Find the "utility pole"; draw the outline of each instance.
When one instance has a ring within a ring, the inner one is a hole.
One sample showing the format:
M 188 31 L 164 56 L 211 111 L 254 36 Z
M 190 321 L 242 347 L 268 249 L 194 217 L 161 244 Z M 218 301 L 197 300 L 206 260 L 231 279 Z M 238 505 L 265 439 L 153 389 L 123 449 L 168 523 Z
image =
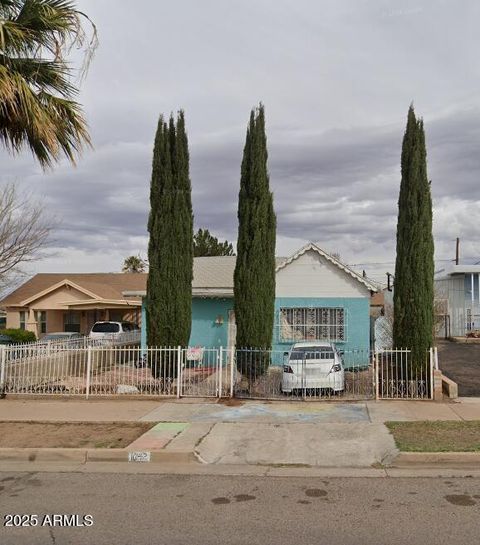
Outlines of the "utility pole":
M 458 236 L 456 239 L 456 253 L 455 264 L 458 265 L 459 265 L 459 253 L 460 239 Z

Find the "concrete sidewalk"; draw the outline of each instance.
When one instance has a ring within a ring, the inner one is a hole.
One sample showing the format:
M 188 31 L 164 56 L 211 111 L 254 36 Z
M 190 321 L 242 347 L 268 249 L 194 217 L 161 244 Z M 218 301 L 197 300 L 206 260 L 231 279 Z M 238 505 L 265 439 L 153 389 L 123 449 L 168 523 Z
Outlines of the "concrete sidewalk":
M 324 402 L 282 402 L 197 400 L 193 401 L 84 400 L 0 399 L 0 420 L 17 421 L 140 421 L 159 422 L 156 426 L 132 443 L 126 450 L 148 451 L 181 456 L 190 453 L 204 464 L 221 465 L 323 467 L 368 468 L 388 465 L 398 454 L 394 441 L 384 424 L 388 420 L 480 420 L 480 399 L 469 398 L 455 403 L 442 403 L 411 401 L 373 401 L 350 403 Z
M 423 401 L 371 401 L 343 403 L 339 402 L 287 402 L 279 401 L 271 402 L 234 400 L 230 402 L 219 402 L 215 399 L 208 400 L 188 399 L 145 400 L 119 399 L 112 400 L 106 399 L 83 400 L 73 399 L 15 399 L 7 398 L 0 401 L 0 421 L 66 421 L 70 422 L 83 421 L 135 421 L 215 423 L 225 422 L 286 423 L 356 423 L 360 422 L 381 423 L 390 420 L 403 421 L 426 420 L 480 420 L 480 398 L 459 398 L 456 402 L 438 403 Z

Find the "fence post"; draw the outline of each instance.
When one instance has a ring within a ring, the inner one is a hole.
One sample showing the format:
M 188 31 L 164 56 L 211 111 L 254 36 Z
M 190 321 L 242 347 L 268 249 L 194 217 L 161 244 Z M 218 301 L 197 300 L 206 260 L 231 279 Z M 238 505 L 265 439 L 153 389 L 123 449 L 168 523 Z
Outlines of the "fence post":
M 436 345 L 434 348 L 434 353 L 435 369 L 438 370 L 439 370 L 438 355 L 438 348 Z
M 230 373 L 230 397 L 233 398 L 234 394 L 234 379 L 235 381 L 234 374 L 234 348 L 232 345 L 231 349 L 230 358 L 230 366 L 231 364 Z
M 182 380 L 182 367 L 181 354 L 182 350 L 180 345 L 177 348 L 177 398 L 178 400 L 181 396 Z
M 376 400 L 380 399 L 379 398 L 379 380 L 378 359 L 378 355 L 376 351 L 374 351 L 373 354 L 374 377 L 375 397 Z
M 1 349 L 0 356 L 0 394 L 4 393 L 5 376 L 6 356 L 6 346 L 4 345 L 0 345 L 0 351 Z
M 91 365 L 92 347 L 88 345 L 87 352 L 87 358 L 86 379 L 86 398 L 88 401 L 90 390 L 90 385 Z
M 302 361 L 302 399 L 305 400 L 306 398 L 306 357 L 305 352 Z
M 222 375 L 223 355 L 223 348 L 221 345 L 218 352 L 218 355 L 217 360 L 219 368 L 218 373 L 219 384 L 218 389 L 218 397 L 221 398 L 222 396 Z
M 430 381 L 430 399 L 434 400 L 434 363 L 433 352 L 433 348 L 429 348 L 429 361 Z

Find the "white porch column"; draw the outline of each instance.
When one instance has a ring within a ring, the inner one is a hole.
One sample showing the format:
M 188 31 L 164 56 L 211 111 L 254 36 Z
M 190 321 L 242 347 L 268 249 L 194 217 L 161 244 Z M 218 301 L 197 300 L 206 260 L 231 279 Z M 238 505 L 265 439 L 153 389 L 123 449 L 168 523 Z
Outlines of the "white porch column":
M 29 331 L 32 331 L 37 337 L 38 339 L 38 325 L 36 320 L 35 311 L 34 309 L 30 307 L 28 311 L 28 317 L 25 325 L 25 329 Z

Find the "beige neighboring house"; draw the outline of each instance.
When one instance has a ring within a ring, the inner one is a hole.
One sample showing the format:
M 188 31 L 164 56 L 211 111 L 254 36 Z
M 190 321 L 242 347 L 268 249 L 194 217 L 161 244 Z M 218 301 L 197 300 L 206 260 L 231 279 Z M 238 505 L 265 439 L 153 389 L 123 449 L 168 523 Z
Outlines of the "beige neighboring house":
M 140 325 L 141 309 L 141 299 L 125 298 L 121 293 L 125 291 L 145 289 L 147 275 L 143 273 L 78 273 L 72 274 L 50 273 L 40 273 L 33 277 L 0 301 L 0 308 L 6 312 L 6 327 L 25 329 L 33 332 L 39 337 L 47 333 L 67 331 L 88 334 L 95 321 L 108 320 L 119 321 L 128 320 Z

